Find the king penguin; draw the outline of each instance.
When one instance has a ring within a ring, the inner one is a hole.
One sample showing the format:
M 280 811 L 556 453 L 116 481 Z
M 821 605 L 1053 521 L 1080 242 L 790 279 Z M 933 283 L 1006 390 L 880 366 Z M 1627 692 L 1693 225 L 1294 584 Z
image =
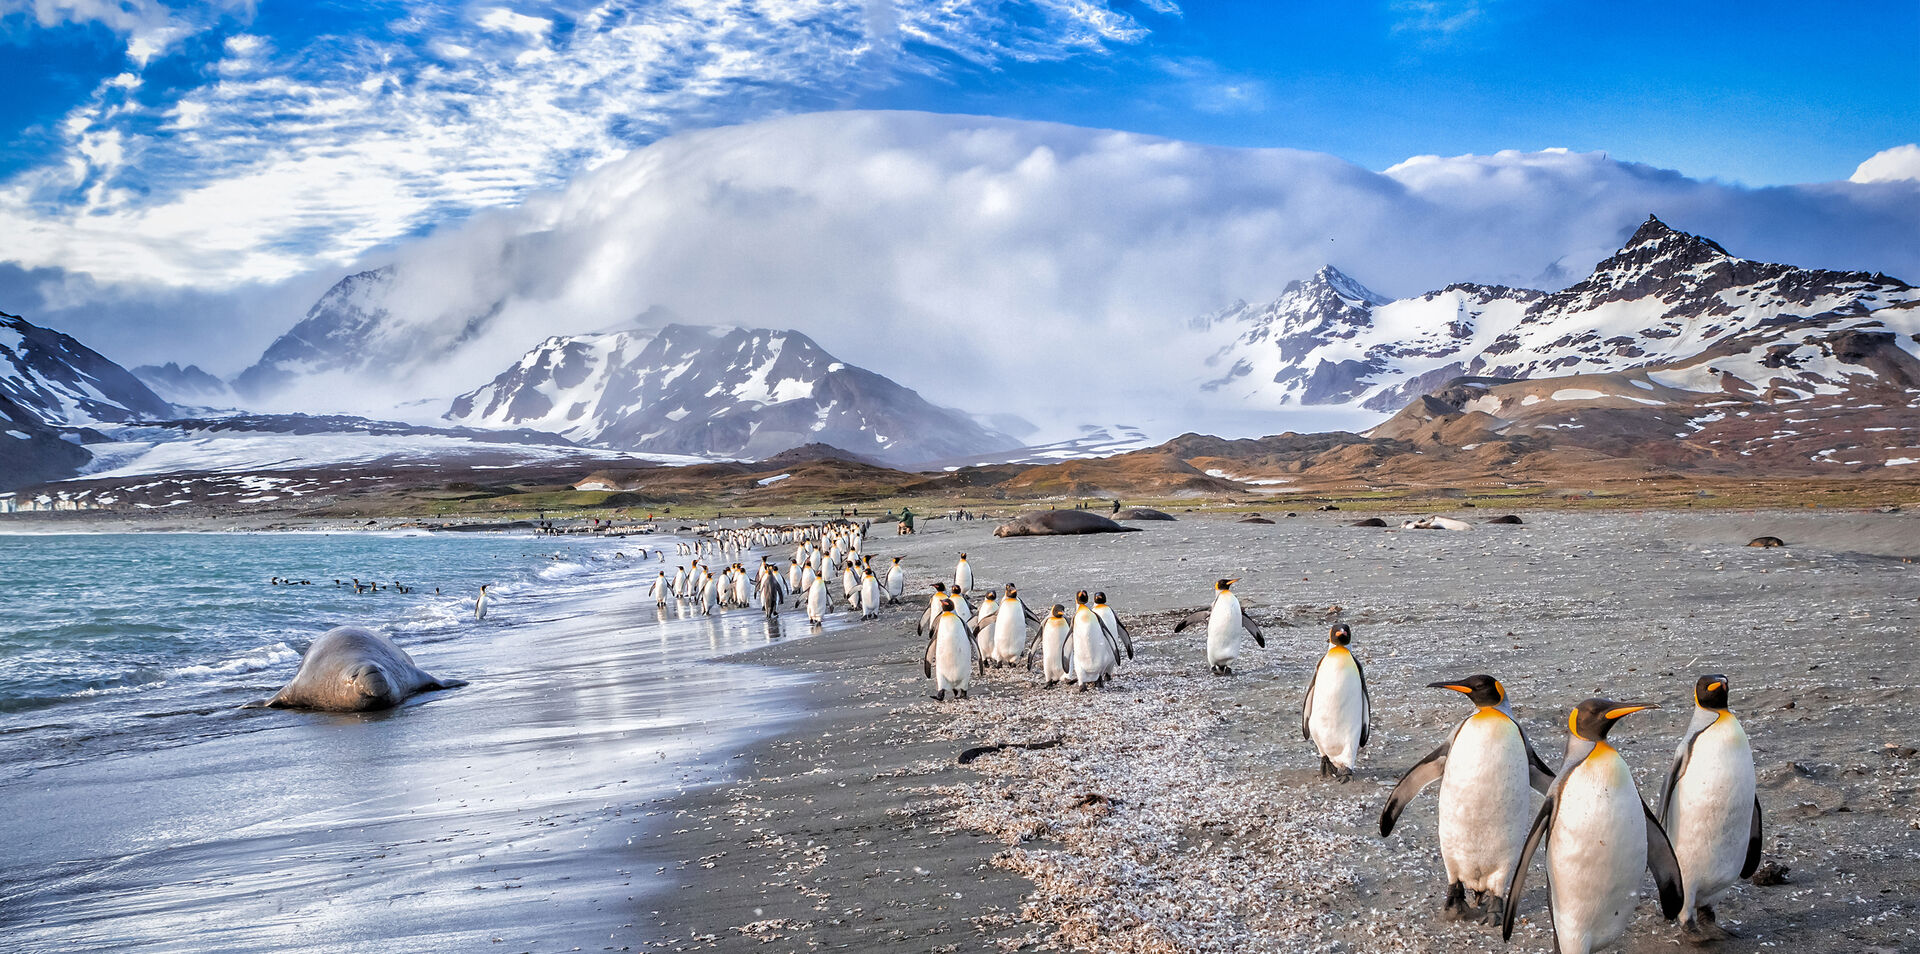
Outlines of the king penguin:
M 886 590 L 890 603 L 898 603 L 904 594 L 905 574 L 900 557 L 894 557 L 886 579 Z
M 1051 608 L 1050 615 L 1043 620 L 1035 644 L 1028 651 L 1027 665 L 1031 669 L 1033 652 L 1037 649 L 1041 654 L 1042 670 L 1046 680 L 1045 687 L 1051 688 L 1071 676 L 1071 661 L 1066 649 L 1072 632 L 1071 621 L 1066 617 L 1064 605 L 1056 603 Z
M 991 638 L 991 648 L 987 656 L 998 665 L 1010 666 L 1027 655 L 1029 622 L 1039 622 L 1040 618 L 1024 604 L 1015 585 L 1009 582 L 1001 599 Z
M 1077 593 L 1071 624 L 1072 666 L 1074 677 L 1082 691 L 1094 686 L 1104 684 L 1118 667 L 1118 647 L 1114 636 L 1101 616 L 1090 606 L 1088 593 L 1083 590 Z
M 1343 783 L 1350 781 L 1361 750 L 1369 739 L 1370 701 L 1362 667 L 1350 650 L 1351 632 L 1346 623 L 1332 625 L 1328 639 L 1329 646 L 1316 668 L 1305 697 L 1302 712 L 1302 737 L 1312 742 L 1321 756 L 1321 777 L 1334 776 Z
M 945 702 L 949 689 L 957 699 L 967 699 L 974 669 L 979 659 L 978 648 L 965 622 L 955 613 L 952 600 L 941 600 L 941 611 L 934 621 L 923 660 L 923 671 L 927 677 L 935 680 L 936 693 L 933 698 L 937 701 Z
M 489 586 L 482 584 L 475 605 L 475 620 L 484 620 L 487 612 L 488 596 L 487 590 Z
M 862 620 L 869 620 L 878 618 L 882 597 L 881 584 L 870 567 L 863 568 L 860 595 L 860 607 Z
M 1726 676 L 1712 673 L 1696 680 L 1694 718 L 1677 750 L 1663 790 L 1661 818 L 1679 864 L 1684 892 L 1680 921 L 1682 938 L 1695 944 L 1721 940 L 1732 934 L 1718 925 L 1713 905 L 1735 881 L 1751 876 L 1761 857 L 1762 814 L 1755 792 L 1756 775 L 1749 741 L 1740 720 L 1728 710 L 1729 685 Z
M 1546 847 L 1549 907 L 1557 954 L 1585 954 L 1606 948 L 1619 939 L 1633 919 L 1637 895 L 1647 870 L 1653 873 L 1664 916 L 1671 920 L 1680 910 L 1682 895 L 1680 870 L 1666 834 L 1640 796 L 1627 764 L 1606 738 L 1614 723 L 1627 715 L 1658 706 L 1626 704 L 1598 698 L 1583 701 L 1570 714 L 1567 759 L 1531 827 L 1504 894 L 1509 899 L 1502 922 L 1503 939 L 1510 939 L 1533 853 L 1544 843 Z
M 1239 598 L 1229 590 L 1239 579 L 1221 579 L 1216 582 L 1214 602 L 1210 608 L 1193 613 L 1175 626 L 1174 632 L 1181 632 L 1189 626 L 1203 620 L 1207 620 L 1207 661 L 1211 672 L 1216 675 L 1231 675 L 1231 665 L 1240 652 L 1242 630 L 1252 636 L 1258 646 L 1265 647 L 1264 639 L 1258 624 L 1245 614 Z
M 1504 917 L 1506 899 L 1501 895 L 1526 839 L 1533 810 L 1530 789 L 1544 793 L 1550 788 L 1555 774 L 1537 755 L 1507 704 L 1505 688 L 1495 677 L 1484 674 L 1430 685 L 1463 693 L 1478 707 L 1476 713 L 1459 723 L 1441 744 L 1407 772 L 1395 786 L 1380 816 L 1380 835 L 1390 835 L 1403 809 L 1430 783 L 1440 779 L 1438 840 L 1449 883 L 1442 916 L 1457 920 L 1481 914 L 1496 924 Z M 1474 909 L 1467 905 L 1466 891 L 1474 892 Z
M 965 553 L 961 553 L 955 571 L 955 591 L 962 595 L 971 592 L 974 581 L 974 573 Z

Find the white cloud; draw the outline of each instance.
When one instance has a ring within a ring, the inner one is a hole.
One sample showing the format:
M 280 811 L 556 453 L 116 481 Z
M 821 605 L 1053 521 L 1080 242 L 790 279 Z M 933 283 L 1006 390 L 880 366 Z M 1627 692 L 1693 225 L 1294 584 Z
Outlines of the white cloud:
M 1379 174 L 1324 154 L 1290 150 L 1218 148 L 1116 132 L 984 118 L 907 113 L 823 113 L 674 136 L 581 176 L 565 188 L 402 247 L 391 306 L 400 320 L 374 347 L 394 347 L 414 360 L 392 374 L 405 395 L 451 394 L 487 380 L 543 336 L 617 326 L 656 304 L 695 321 L 803 329 L 840 357 L 895 377 L 942 403 L 1057 422 L 1181 412 L 1182 386 L 1200 357 L 1182 353 L 1181 322 L 1235 298 L 1261 299 L 1330 262 L 1381 292 L 1404 297 L 1457 281 L 1567 285 L 1612 252 L 1650 212 L 1749 257 L 1825 267 L 1881 269 L 1910 278 L 1919 275 L 1920 186 L 1899 194 L 1844 183 L 1752 190 L 1567 150 L 1411 159 Z M 475 336 L 470 320 L 494 315 Z
M 1852 182 L 1861 183 L 1912 180 L 1920 180 L 1920 145 L 1906 144 L 1881 151 L 1860 164 L 1850 178 Z
M 106 281 L 217 287 L 278 280 L 326 264 L 344 264 L 369 249 L 479 209 L 511 203 L 673 131 L 844 101 L 908 72 L 939 73 L 957 57 L 990 68 L 1010 60 L 1060 59 L 1139 41 L 1147 31 L 1137 20 L 1091 0 L 1034 0 L 1027 4 L 957 4 L 936 0 L 876 4 L 871 10 L 830 0 L 669 0 L 641 5 L 609 0 L 584 8 L 524 3 L 470 9 L 421 0 L 403 9 L 389 27 L 397 40 L 379 40 L 380 30 L 320 37 L 310 46 L 282 51 L 266 38 L 244 33 L 226 36 L 208 82 L 156 105 L 134 95 L 122 77 L 108 80 L 59 124 L 63 152 L 0 183 L 0 261 L 86 272 Z M 196 20 L 152 0 L 31 0 L 43 23 L 93 19 L 124 33 L 147 55 L 204 24 L 219 7 L 194 8 Z

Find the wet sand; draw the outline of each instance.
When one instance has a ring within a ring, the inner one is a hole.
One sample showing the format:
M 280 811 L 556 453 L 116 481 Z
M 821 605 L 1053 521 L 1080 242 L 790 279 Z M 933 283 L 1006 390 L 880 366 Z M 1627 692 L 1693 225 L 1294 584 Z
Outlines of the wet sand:
M 871 552 L 907 555 L 920 591 L 966 550 L 984 586 L 1014 580 L 1029 600 L 1065 600 L 1076 587 L 1105 589 L 1134 634 L 1139 656 L 1103 691 L 1045 690 L 1026 672 L 990 671 L 968 702 L 930 702 L 908 607 L 834 637 L 755 651 L 739 659 L 809 673 L 819 710 L 795 731 L 749 748 L 758 774 L 672 803 L 681 824 L 644 845 L 674 887 L 637 916 L 652 929 L 637 949 L 1259 951 L 1505 951 L 1495 928 L 1438 921 L 1444 877 L 1433 836 L 1435 789 L 1417 799 L 1390 840 L 1375 834 L 1387 790 L 1469 710 L 1453 693 L 1423 688 L 1432 680 L 1488 671 L 1502 678 L 1538 749 L 1558 765 L 1566 708 L 1591 694 L 1664 705 L 1623 722 L 1613 737 L 1652 799 L 1690 714 L 1693 677 L 1722 671 L 1754 742 L 1767 821 L 1765 860 L 1789 867 L 1783 886 L 1738 885 L 1718 910 L 1741 937 L 1709 950 L 1901 951 L 1920 945 L 1920 807 L 1915 803 L 1920 691 L 1910 666 L 1920 628 L 1920 566 L 1898 558 L 1920 542 L 1920 519 L 1885 514 L 1526 514 L 1527 526 L 1410 532 L 1352 528 L 1335 512 L 1258 525 L 1186 520 L 1124 535 L 994 540 L 990 523 L 945 524 L 915 538 L 874 537 Z M 1300 739 L 1298 706 L 1330 619 L 1351 624 L 1375 699 L 1374 735 L 1351 785 L 1318 779 L 1314 752 Z M 1178 616 L 1205 603 L 1217 576 L 1245 577 L 1237 589 L 1268 630 L 1268 648 L 1248 648 L 1233 678 L 1207 675 L 1201 633 L 1171 634 Z M 1541 881 L 1536 871 L 1511 950 L 1551 950 Z M 1621 949 L 1638 954 L 1676 949 L 1675 933 L 1647 904 Z M 973 744 L 1055 740 L 1056 749 L 998 752 L 961 767 L 954 756 Z M 1766 532 L 1788 539 L 1786 549 L 1748 549 L 1740 544 Z

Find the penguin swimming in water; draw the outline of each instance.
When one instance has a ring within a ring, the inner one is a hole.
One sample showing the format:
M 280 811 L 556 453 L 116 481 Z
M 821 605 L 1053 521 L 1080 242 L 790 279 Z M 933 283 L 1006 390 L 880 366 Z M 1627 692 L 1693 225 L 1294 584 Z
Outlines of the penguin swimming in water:
M 1210 608 L 1193 613 L 1175 626 L 1174 632 L 1178 633 L 1201 620 L 1207 620 L 1207 661 L 1211 672 L 1216 675 L 1231 675 L 1231 664 L 1239 655 L 1242 630 L 1253 637 L 1257 645 L 1264 648 L 1264 639 L 1259 626 L 1245 613 L 1238 597 L 1229 590 L 1239 579 L 1221 579 L 1216 582 L 1214 603 Z
M 1682 938 L 1695 944 L 1724 939 L 1732 933 L 1719 926 L 1712 906 L 1735 881 L 1751 876 L 1761 860 L 1762 814 L 1755 792 L 1756 776 L 1750 744 L 1741 722 L 1728 709 L 1729 684 L 1724 674 L 1701 675 L 1695 686 L 1695 717 L 1678 748 L 1664 786 L 1660 816 L 1680 869 L 1683 893 L 1680 922 Z
M 948 691 L 952 691 L 957 699 L 967 699 L 974 667 L 979 663 L 979 650 L 965 622 L 955 613 L 952 600 L 942 600 L 941 611 L 934 621 L 923 661 L 923 671 L 927 677 L 935 680 L 936 692 L 933 699 L 944 703 Z
M 974 581 L 974 573 L 965 553 L 961 553 L 955 570 L 955 591 L 963 595 L 971 591 Z
M 1046 679 L 1045 688 L 1051 688 L 1071 676 L 1071 660 L 1066 648 L 1072 634 L 1071 621 L 1066 617 L 1064 605 L 1055 603 L 1051 608 L 1050 615 L 1043 620 L 1034 645 L 1028 649 L 1027 664 L 1031 669 L 1034 651 L 1039 651 L 1042 661 L 1042 672 Z
M 1584 954 L 1605 948 L 1621 937 L 1634 916 L 1636 896 L 1647 870 L 1654 875 L 1663 915 L 1670 920 L 1678 914 L 1683 898 L 1679 867 L 1666 834 L 1640 796 L 1624 759 L 1607 741 L 1608 732 L 1621 717 L 1658 706 L 1625 704 L 1597 698 L 1585 700 L 1570 713 L 1567 759 L 1533 823 L 1503 896 L 1509 899 L 1502 922 L 1502 938 L 1510 939 L 1532 854 L 1545 843 L 1551 920 L 1558 954 Z
M 482 584 L 475 605 L 475 620 L 484 620 L 488 607 L 488 585 Z
M 1527 836 L 1533 812 L 1530 789 L 1546 793 L 1556 775 L 1537 755 L 1508 707 L 1504 686 L 1490 675 L 1476 675 L 1459 680 L 1428 684 L 1466 694 L 1479 710 L 1454 727 L 1444 742 L 1413 767 L 1396 784 L 1380 816 L 1381 837 L 1390 835 L 1403 809 L 1431 782 L 1440 780 L 1438 840 L 1449 882 L 1442 916 L 1457 920 L 1482 912 L 1495 924 L 1504 917 L 1506 900 L 1502 895 Z M 1467 905 L 1466 891 L 1473 891 L 1478 912 Z
M 1302 710 L 1302 737 L 1312 742 L 1321 756 L 1321 777 L 1334 776 L 1343 783 L 1350 781 L 1361 750 L 1369 740 L 1370 700 L 1362 667 L 1350 649 L 1351 631 L 1345 623 L 1330 627 L 1329 646 L 1316 668 L 1307 691 Z

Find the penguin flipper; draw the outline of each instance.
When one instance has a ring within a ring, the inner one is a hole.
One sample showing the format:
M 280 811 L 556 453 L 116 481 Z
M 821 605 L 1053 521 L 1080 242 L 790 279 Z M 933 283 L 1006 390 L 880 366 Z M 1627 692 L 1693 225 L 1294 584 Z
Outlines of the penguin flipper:
M 1188 627 L 1205 621 L 1209 618 L 1212 611 L 1210 607 L 1191 614 L 1176 624 L 1173 631 L 1177 633 L 1183 632 Z
M 1362 724 L 1358 746 L 1364 748 L 1370 737 L 1371 707 L 1370 696 L 1363 668 L 1357 656 L 1350 655 L 1353 660 L 1362 691 Z
M 1314 696 L 1319 668 L 1317 663 L 1303 700 L 1301 712 L 1301 730 L 1303 740 L 1312 741 L 1310 722 Z
M 1557 806 L 1558 791 L 1548 796 L 1537 814 L 1524 843 L 1517 862 L 1510 875 L 1504 894 L 1506 900 L 1501 929 L 1503 941 L 1510 941 L 1525 883 L 1526 875 L 1534 855 L 1546 838 L 1551 826 Z M 1549 891 L 1549 908 L 1551 913 L 1551 871 L 1547 875 Z M 1556 939 L 1556 952 L 1559 947 Z
M 1762 832 L 1763 826 L 1761 808 L 1756 794 L 1753 806 L 1749 839 L 1746 856 L 1740 874 L 1742 879 L 1750 877 L 1758 867 L 1761 857 Z
M 1036 614 L 1033 610 L 1029 608 L 1022 602 L 1021 606 L 1027 620 L 1032 623 L 1043 623 L 1043 619 Z
M 1548 792 L 1557 778 L 1556 774 L 1538 755 L 1526 741 L 1523 733 L 1523 744 L 1525 744 L 1528 760 L 1529 778 L 1530 786 L 1536 791 L 1543 794 Z
M 998 615 L 997 612 L 992 614 L 987 614 L 977 618 L 971 624 L 971 631 L 976 636 L 994 621 Z
M 1252 636 L 1259 647 L 1264 648 L 1265 644 L 1263 635 L 1260 627 L 1248 614 L 1242 613 L 1242 627 Z
M 1643 810 L 1645 817 L 1648 867 L 1655 879 L 1663 916 L 1670 921 L 1678 917 L 1683 903 L 1682 876 L 1677 859 L 1668 836 L 1649 806 L 1643 801 Z
M 923 658 L 923 673 L 926 678 L 933 678 L 933 657 L 936 640 L 933 638 L 929 638 Z
M 1380 831 L 1382 838 L 1390 835 L 1401 813 L 1425 786 L 1441 778 L 1444 773 L 1446 760 L 1450 752 L 1451 742 L 1449 738 L 1406 772 L 1393 789 L 1380 815 Z

